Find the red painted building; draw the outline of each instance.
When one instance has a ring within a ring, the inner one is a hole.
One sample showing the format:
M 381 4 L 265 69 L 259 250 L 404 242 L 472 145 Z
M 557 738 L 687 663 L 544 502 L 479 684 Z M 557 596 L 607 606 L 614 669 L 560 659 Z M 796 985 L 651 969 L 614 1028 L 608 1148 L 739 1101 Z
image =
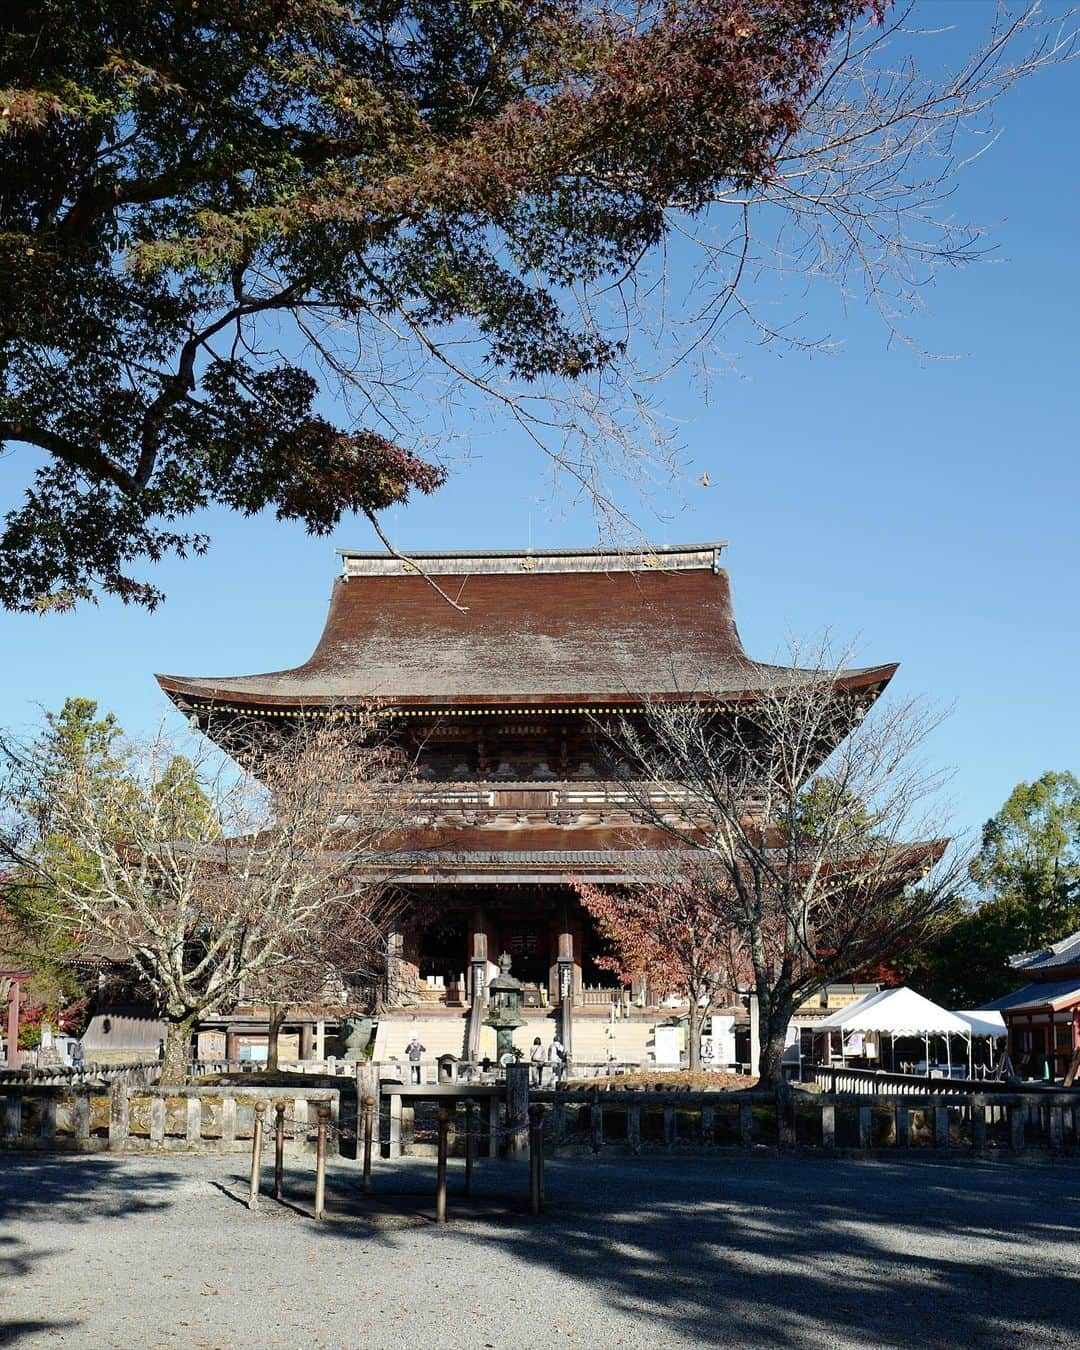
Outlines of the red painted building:
M 1012 1064 L 1023 1077 L 1042 1078 L 1047 1071 L 1051 1078 L 1065 1078 L 1075 1054 L 1080 1050 L 1080 934 L 1080 930 L 1042 950 L 1011 957 L 1010 966 L 1030 979 L 1028 984 L 990 1005 L 1002 1013 L 1008 1032 L 1007 1048 Z

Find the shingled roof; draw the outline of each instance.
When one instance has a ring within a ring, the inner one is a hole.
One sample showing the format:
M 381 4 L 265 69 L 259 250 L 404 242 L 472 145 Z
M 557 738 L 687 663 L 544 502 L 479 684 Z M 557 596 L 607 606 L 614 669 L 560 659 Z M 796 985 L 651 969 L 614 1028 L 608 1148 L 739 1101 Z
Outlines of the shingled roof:
M 1052 970 L 1063 967 L 1080 966 L 1080 930 L 1064 937 L 1044 949 L 1012 956 L 1009 963 L 1015 970 L 1031 971 Z
M 731 701 L 750 699 L 780 682 L 807 677 L 786 667 L 753 662 L 745 653 L 734 621 L 728 573 L 718 565 L 722 544 L 665 547 L 636 555 L 600 550 L 527 552 L 416 553 L 410 561 L 383 554 L 343 552 L 343 574 L 335 581 L 325 628 L 311 659 L 296 668 L 252 676 L 200 677 L 158 675 L 159 684 L 180 707 L 189 710 L 212 704 L 223 709 L 320 707 L 379 697 L 394 706 L 581 707 L 638 702 L 644 696 L 679 697 L 700 694 Z M 895 664 L 847 670 L 842 683 L 853 688 L 880 689 L 891 679 Z M 461 609 L 455 608 L 432 584 L 433 579 Z

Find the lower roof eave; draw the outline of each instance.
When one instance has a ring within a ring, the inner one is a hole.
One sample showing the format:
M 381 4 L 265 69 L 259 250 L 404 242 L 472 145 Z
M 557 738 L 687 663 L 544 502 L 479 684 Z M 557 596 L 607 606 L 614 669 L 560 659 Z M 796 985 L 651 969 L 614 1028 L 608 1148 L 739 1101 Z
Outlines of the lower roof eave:
M 752 703 L 770 691 L 769 683 L 724 689 L 678 690 L 611 690 L 604 692 L 562 692 L 554 690 L 537 693 L 443 694 L 398 694 L 377 691 L 336 695 L 307 690 L 273 693 L 257 687 L 218 686 L 213 679 L 157 674 L 157 683 L 183 712 L 198 715 L 298 716 L 307 712 L 368 707 L 373 704 L 387 711 L 416 716 L 475 716 L 488 712 L 581 714 L 626 711 L 650 702 L 681 703 L 703 702 L 724 707 Z M 835 688 L 851 693 L 884 689 L 896 672 L 896 663 L 839 673 L 835 680 Z

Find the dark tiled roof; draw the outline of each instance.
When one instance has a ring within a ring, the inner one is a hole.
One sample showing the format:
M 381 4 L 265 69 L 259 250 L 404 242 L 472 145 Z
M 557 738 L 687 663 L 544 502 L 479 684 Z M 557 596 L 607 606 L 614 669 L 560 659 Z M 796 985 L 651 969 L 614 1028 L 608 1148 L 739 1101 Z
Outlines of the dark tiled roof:
M 997 1000 L 984 1005 L 988 1010 L 1007 1011 L 1016 1011 L 1026 1008 L 1042 1007 L 1063 999 L 1068 1000 L 1073 994 L 1080 1002 L 1080 981 L 1075 978 L 1061 981 L 1031 983 Z
M 1080 930 L 1063 938 L 1046 948 L 1033 952 L 1019 954 L 1010 958 L 1010 964 L 1013 968 L 1024 971 L 1040 970 L 1066 966 L 1080 965 Z
M 638 702 L 643 695 L 678 697 L 697 693 L 734 701 L 807 675 L 786 667 L 753 662 L 745 653 L 734 621 L 728 574 L 717 566 L 718 546 L 704 545 L 630 556 L 598 551 L 532 555 L 512 554 L 419 555 L 417 560 L 465 612 L 451 606 L 425 578 L 390 557 L 366 554 L 345 555 L 346 574 L 335 582 L 325 629 L 311 658 L 297 669 L 240 677 L 158 676 L 162 688 L 183 708 L 213 703 L 221 708 L 318 706 L 376 697 L 398 706 L 581 706 Z M 845 671 L 844 684 L 871 689 L 883 687 L 895 671 L 894 664 Z

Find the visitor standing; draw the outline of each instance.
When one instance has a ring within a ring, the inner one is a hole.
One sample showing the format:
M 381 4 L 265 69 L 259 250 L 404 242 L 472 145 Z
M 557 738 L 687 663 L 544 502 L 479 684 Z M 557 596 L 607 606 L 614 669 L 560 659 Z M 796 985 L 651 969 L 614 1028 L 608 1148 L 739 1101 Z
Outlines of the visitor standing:
M 540 1037 L 535 1037 L 533 1043 L 531 1052 L 532 1078 L 533 1085 L 539 1087 L 543 1085 L 543 1068 L 546 1058 Z
M 553 1039 L 548 1054 L 548 1060 L 552 1065 L 556 1083 L 562 1080 L 565 1071 L 567 1059 L 567 1050 L 557 1034 Z
M 410 1063 L 411 1081 L 415 1084 L 421 1084 L 421 1058 L 426 1049 L 418 1040 L 417 1036 L 414 1034 L 407 1048 L 407 1055 Z

